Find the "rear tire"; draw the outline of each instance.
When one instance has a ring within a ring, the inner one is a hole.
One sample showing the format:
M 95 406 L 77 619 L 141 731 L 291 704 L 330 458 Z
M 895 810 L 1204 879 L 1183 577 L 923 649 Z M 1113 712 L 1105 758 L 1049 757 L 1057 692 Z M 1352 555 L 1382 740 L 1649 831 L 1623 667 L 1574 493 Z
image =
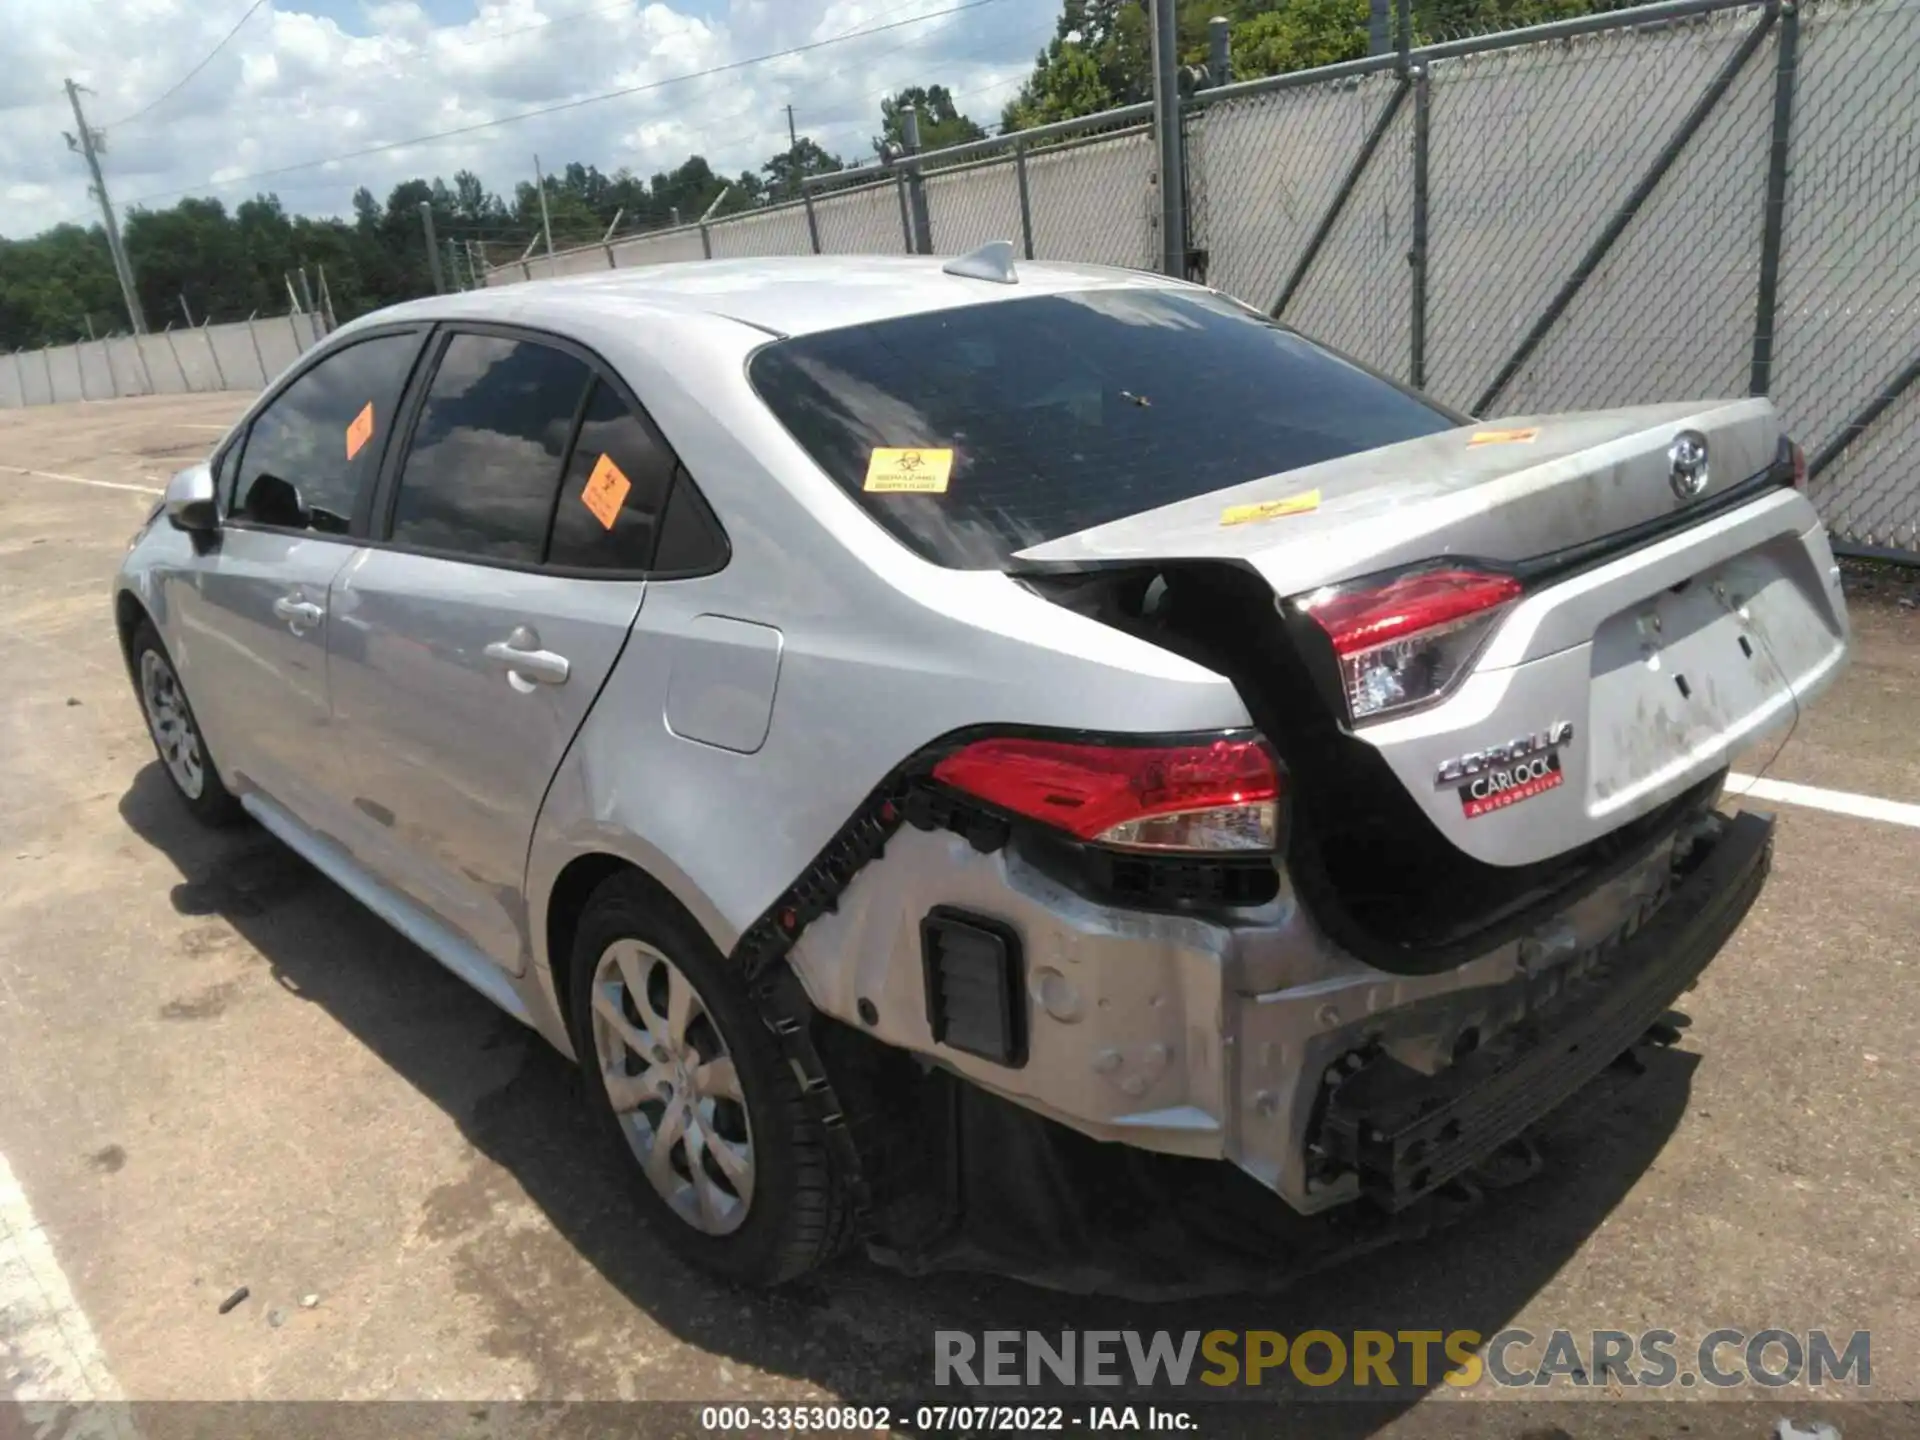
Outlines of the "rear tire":
M 849 1206 L 847 1187 L 832 1161 L 820 1123 L 739 973 L 685 914 L 665 904 L 642 876 L 625 872 L 596 888 L 579 923 L 571 956 L 569 1016 L 582 1067 L 587 1104 L 633 1172 L 635 1199 L 657 1234 L 690 1263 L 735 1283 L 763 1288 L 791 1280 L 833 1258 L 845 1244 Z
M 245 812 L 221 781 L 196 718 L 167 650 L 150 621 L 143 620 L 134 632 L 130 653 L 135 688 L 156 754 L 175 791 L 195 818 L 209 827 L 229 827 L 243 819 Z

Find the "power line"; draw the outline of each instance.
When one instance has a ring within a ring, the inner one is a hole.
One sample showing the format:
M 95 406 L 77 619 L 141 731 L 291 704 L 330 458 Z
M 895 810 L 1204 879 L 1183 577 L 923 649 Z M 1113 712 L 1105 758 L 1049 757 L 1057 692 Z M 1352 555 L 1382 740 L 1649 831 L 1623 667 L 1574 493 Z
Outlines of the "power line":
M 767 54 L 717 65 L 698 71 L 566 101 L 514 114 L 400 140 L 384 142 L 349 152 L 232 177 L 217 183 L 226 186 L 298 172 L 407 147 L 432 143 L 666 87 L 686 81 L 705 78 L 804 53 L 840 43 L 1000 3 L 1006 0 L 966 0 L 948 8 L 799 45 Z M 134 205 L 191 193 L 207 186 L 191 186 L 138 197 L 126 203 Z
M 198 75 L 221 51 L 267 0 L 255 0 L 240 19 L 199 63 L 169 89 L 140 109 L 108 125 L 109 129 L 124 125 L 148 113 L 182 89 Z

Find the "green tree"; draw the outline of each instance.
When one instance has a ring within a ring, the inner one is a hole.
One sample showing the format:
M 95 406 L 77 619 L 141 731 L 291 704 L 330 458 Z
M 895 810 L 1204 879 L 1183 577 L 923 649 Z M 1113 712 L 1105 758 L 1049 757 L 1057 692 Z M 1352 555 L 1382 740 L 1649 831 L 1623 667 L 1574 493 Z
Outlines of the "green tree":
M 1293 0 L 1285 7 L 1251 17 L 1234 26 L 1231 32 L 1233 70 L 1236 79 L 1255 78 L 1337 63 L 1366 55 L 1368 47 L 1369 0 Z
M 809 137 L 801 137 L 795 145 L 770 157 L 761 168 L 767 180 L 766 191 L 771 197 L 786 199 L 798 197 L 800 191 L 800 182 L 804 177 L 836 172 L 846 167 L 842 160 L 826 151 Z
M 916 109 L 920 143 L 922 150 L 934 150 L 983 138 L 986 132 L 969 117 L 959 112 L 947 87 L 938 84 L 930 86 L 911 86 L 883 99 L 881 103 L 882 131 L 872 142 L 875 154 L 886 155 L 888 145 L 904 147 L 904 123 L 901 112 L 910 105 Z

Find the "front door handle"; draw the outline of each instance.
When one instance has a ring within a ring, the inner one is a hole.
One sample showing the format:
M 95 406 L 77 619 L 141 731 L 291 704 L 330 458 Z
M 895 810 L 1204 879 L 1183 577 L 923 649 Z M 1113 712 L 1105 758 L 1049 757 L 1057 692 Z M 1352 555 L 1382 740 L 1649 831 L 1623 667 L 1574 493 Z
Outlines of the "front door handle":
M 300 633 L 306 628 L 316 626 L 324 619 L 325 611 L 322 606 L 292 595 L 276 598 L 272 607 L 275 615 L 287 623 L 296 634 Z
M 504 668 L 510 685 L 520 693 L 530 693 L 537 684 L 558 685 L 566 683 L 570 675 L 570 664 L 566 657 L 541 648 L 537 634 L 526 626 L 515 627 L 507 640 L 489 643 L 483 651 L 488 660 Z

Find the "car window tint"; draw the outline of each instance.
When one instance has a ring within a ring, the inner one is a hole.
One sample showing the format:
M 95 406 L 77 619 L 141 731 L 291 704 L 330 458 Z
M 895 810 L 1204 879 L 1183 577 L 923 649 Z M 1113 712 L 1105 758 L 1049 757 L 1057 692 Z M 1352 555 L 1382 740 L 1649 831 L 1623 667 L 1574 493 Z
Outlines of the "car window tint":
M 1268 475 L 1450 428 L 1465 421 L 1237 304 L 1203 292 L 1116 287 L 971 305 L 815 333 L 769 344 L 751 361 L 750 379 L 763 400 L 822 469 L 892 534 L 927 558 L 954 568 L 999 568 L 1026 546 Z M 947 472 L 893 478 L 891 492 L 868 486 L 876 449 L 946 450 Z
M 585 412 L 554 517 L 548 563 L 559 566 L 634 570 L 646 568 L 651 558 L 657 526 L 672 480 L 675 459 L 649 420 L 633 411 L 610 385 L 599 381 Z
M 262 524 L 336 534 L 346 534 L 360 493 L 371 481 L 419 340 L 415 333 L 376 336 L 335 351 L 299 377 L 258 415 L 246 436 L 230 516 Z
M 660 529 L 660 536 L 653 562 L 653 571 L 663 576 L 709 574 L 724 568 L 730 556 L 730 547 L 723 531 L 683 466 L 676 470 L 675 478 Z
M 446 345 L 427 391 L 400 475 L 390 535 L 393 542 L 478 558 L 537 563 L 543 556 L 565 452 L 590 374 L 585 364 L 567 353 L 539 343 L 486 335 L 454 334 Z

